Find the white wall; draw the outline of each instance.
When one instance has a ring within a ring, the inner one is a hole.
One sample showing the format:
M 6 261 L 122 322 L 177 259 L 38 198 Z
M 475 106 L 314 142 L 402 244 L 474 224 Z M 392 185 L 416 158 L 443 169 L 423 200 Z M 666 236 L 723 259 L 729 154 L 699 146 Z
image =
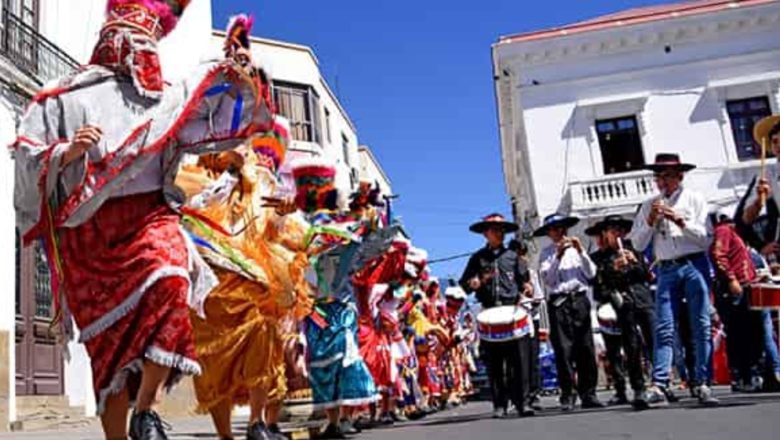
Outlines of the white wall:
M 211 39 L 212 17 L 211 0 L 192 0 L 178 24 L 175 30 L 160 43 L 160 54 L 164 77 L 169 81 L 176 81 L 182 79 L 190 72 L 206 57 Z
M 378 182 L 382 194 L 387 195 L 393 194 L 390 182 L 380 167 L 382 166 L 374 160 L 373 154 L 369 152 L 368 147 L 362 147 L 359 151 L 360 159 L 360 179 L 368 180 L 372 182 Z
M 106 0 L 41 0 L 40 30 L 43 35 L 81 63 L 88 62 L 97 39 L 101 27 L 104 22 Z M 169 81 L 176 81 L 182 79 L 186 73 L 194 69 L 204 56 L 204 50 L 208 49 L 212 26 L 211 0 L 192 0 L 174 31 L 160 43 L 160 54 L 164 77 Z
M 780 13 L 780 5 L 774 4 L 765 9 L 737 10 L 677 20 L 670 20 L 552 39 L 495 46 L 500 75 L 510 70 L 515 85 L 512 97 L 500 97 L 503 106 L 510 98 L 526 132 L 520 133 L 516 123 L 513 135 L 519 139 L 518 148 L 526 146 L 534 183 L 534 197 L 541 217 L 553 212 L 563 203 L 568 182 L 597 178 L 603 175 L 602 157 L 594 126 L 594 120 L 637 114 L 645 162 L 652 162 L 658 152 L 678 152 L 683 159 L 705 169 L 743 165 L 738 159 L 725 107 L 725 100 L 768 95 L 774 112 L 780 111 L 778 85 L 780 77 L 780 26 L 738 26 L 671 41 L 673 35 L 712 27 L 719 20 L 755 20 L 760 16 Z M 688 184 L 697 185 L 711 197 L 728 190 L 729 182 L 719 182 L 713 186 L 712 180 L 693 178 Z M 630 44 L 660 36 L 655 43 L 632 50 Z M 533 61 L 529 54 L 558 54 L 546 62 Z M 515 172 L 508 181 L 519 182 L 528 178 Z M 596 53 L 613 43 L 618 49 L 602 54 Z M 519 196 L 519 188 L 510 188 L 511 195 Z M 663 49 L 668 43 L 671 49 L 668 53 Z M 589 48 L 583 54 L 577 51 L 582 48 Z M 504 147 L 512 144 L 503 138 Z M 514 164 L 504 169 L 516 170 Z
M 40 7 L 39 30 L 47 39 L 53 42 L 68 54 L 81 63 L 86 63 L 90 57 L 100 29 L 103 23 L 106 0 L 40 0 Z

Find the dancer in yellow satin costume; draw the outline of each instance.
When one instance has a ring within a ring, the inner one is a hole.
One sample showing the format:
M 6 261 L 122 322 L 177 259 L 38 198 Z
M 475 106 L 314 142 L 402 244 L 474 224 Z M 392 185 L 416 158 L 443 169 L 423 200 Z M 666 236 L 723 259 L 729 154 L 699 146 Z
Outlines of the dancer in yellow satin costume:
M 205 303 L 205 320 L 193 315 L 196 349 L 204 373 L 194 381 L 200 411 L 211 413 L 219 435 L 224 439 L 231 439 L 230 410 L 237 405 L 249 404 L 251 412 L 247 438 L 271 438 L 278 433 L 278 408 L 286 393 L 282 329 L 286 320 L 301 319 L 310 312 L 309 286 L 305 279 L 305 271 L 309 264 L 305 253 L 291 247 L 302 241 L 308 226 L 303 220 L 295 222 L 296 216 L 280 216 L 275 210 L 264 207 L 265 198 L 272 196 L 276 188 L 277 172 L 286 152 L 287 130 L 277 123 L 273 132 L 252 138 L 247 144 L 233 151 L 201 158 L 197 165 L 185 167 L 179 174 L 177 185 L 186 192 L 185 225 L 201 253 L 214 269 L 220 284 L 210 293 Z

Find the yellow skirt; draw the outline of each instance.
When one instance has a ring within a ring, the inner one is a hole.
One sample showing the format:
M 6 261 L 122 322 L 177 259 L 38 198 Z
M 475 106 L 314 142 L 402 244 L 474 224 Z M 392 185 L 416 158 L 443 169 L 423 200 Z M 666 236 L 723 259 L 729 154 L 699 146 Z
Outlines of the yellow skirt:
M 199 412 L 206 412 L 215 406 L 227 400 L 232 406 L 248 404 L 250 389 L 259 387 L 267 390 L 269 402 L 277 402 L 285 399 L 286 387 L 282 336 L 279 327 L 280 310 L 271 296 L 263 287 L 234 273 L 214 268 L 220 283 L 209 295 L 205 304 L 206 321 L 193 314 L 192 319 L 198 359 L 203 371 L 200 376 L 195 377 L 194 382 Z

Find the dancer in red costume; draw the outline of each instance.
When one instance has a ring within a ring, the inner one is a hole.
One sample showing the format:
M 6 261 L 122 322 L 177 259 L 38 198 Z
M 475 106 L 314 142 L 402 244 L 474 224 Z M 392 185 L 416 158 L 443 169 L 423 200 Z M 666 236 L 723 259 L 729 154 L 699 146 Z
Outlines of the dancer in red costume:
M 198 154 L 234 148 L 251 134 L 271 127 L 267 88 L 240 54 L 235 59 L 204 64 L 181 85 L 165 86 L 157 53 L 157 41 L 172 31 L 189 0 L 112 0 L 108 2 L 107 17 L 89 65 L 39 93 L 24 116 L 14 148 L 15 166 L 15 205 L 18 223 L 26 243 L 40 239 L 46 248 L 52 269 L 55 304 L 66 330 L 74 320 L 90 356 L 97 404 L 107 439 L 126 439 L 128 406 L 135 407 L 129 430 L 131 439 L 167 439 L 155 407 L 163 387 L 171 387 L 183 375 L 201 372 L 195 356 L 188 305 L 202 312 L 202 302 L 216 280 L 179 227 L 177 189 L 171 184 L 183 154 Z

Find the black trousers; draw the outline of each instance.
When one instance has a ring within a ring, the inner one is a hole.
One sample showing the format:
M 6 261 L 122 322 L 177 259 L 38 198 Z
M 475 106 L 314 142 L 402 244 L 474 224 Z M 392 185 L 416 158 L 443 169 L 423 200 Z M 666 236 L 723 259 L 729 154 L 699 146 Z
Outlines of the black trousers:
M 585 292 L 570 295 L 566 300 L 560 303 L 555 299 L 549 300 L 550 332 L 550 338 L 555 354 L 558 379 L 562 398 L 568 398 L 572 396 L 575 385 L 575 372 L 577 377 L 576 386 L 579 395 L 584 399 L 594 398 L 597 382 L 597 369 L 591 323 L 591 304 Z
M 518 340 L 502 342 L 481 342 L 486 357 L 488 373 L 493 401 L 494 409 L 507 409 L 510 399 L 518 409 L 528 402 L 529 382 L 528 359 L 530 355 L 530 337 L 524 337 Z
M 610 367 L 610 372 L 617 392 L 626 393 L 626 376 L 629 376 L 631 386 L 634 391 L 642 391 L 645 387 L 643 363 L 643 339 L 647 339 L 646 330 L 652 331 L 654 323 L 654 311 L 646 307 L 636 309 L 631 302 L 626 302 L 622 308 L 617 312 L 618 318 L 618 324 L 621 330 L 621 335 L 611 335 L 603 334 Z M 650 338 L 651 345 L 648 349 L 652 350 L 652 332 Z
M 723 323 L 727 341 L 727 356 L 733 380 L 749 381 L 752 377 L 754 372 L 758 370 L 760 359 L 764 348 L 763 343 L 763 316 L 761 311 L 750 311 L 746 296 L 747 290 L 737 297 L 729 293 L 726 286 L 717 286 L 716 307 Z
M 654 306 L 650 305 L 649 306 L 635 307 L 633 310 L 633 319 L 639 330 L 640 342 L 644 350 L 644 354 L 648 363 L 652 366 L 654 351 L 654 335 L 655 321 L 656 319 Z
M 540 342 L 538 329 L 539 327 L 539 321 L 534 319 L 534 324 L 536 331 L 529 341 L 529 356 L 527 357 L 529 384 L 529 388 L 528 395 L 530 399 L 539 395 L 541 391 L 541 380 L 539 356 L 540 348 Z

